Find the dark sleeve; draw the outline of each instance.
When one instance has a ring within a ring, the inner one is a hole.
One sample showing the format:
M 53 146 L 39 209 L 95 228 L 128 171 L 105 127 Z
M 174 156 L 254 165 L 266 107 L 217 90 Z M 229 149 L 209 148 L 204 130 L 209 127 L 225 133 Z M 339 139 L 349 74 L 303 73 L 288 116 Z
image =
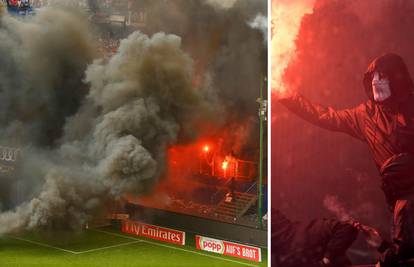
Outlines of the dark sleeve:
M 362 128 L 358 119 L 358 115 L 362 112 L 363 105 L 353 109 L 336 110 L 330 107 L 324 107 L 320 105 L 314 104 L 302 96 L 295 94 L 286 98 L 279 100 L 280 103 L 299 116 L 309 122 L 320 127 L 333 131 L 343 132 L 363 141 L 365 140 L 363 133 Z
M 329 223 L 332 230 L 332 234 L 330 239 L 327 245 L 325 253 L 325 257 L 330 258 L 328 259 L 334 260 L 338 257 L 346 253 L 346 251 L 352 244 L 356 239 L 358 234 L 358 230 L 351 224 L 346 222 L 340 222 L 332 219 Z

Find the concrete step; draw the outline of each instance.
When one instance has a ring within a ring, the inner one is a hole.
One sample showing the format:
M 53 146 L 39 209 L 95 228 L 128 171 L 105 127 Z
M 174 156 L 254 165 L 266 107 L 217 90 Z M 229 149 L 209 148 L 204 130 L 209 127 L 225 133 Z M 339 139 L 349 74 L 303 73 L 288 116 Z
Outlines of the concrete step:
M 255 203 L 257 199 L 257 195 L 248 193 L 240 192 L 234 192 L 235 197 L 234 197 L 232 202 L 225 202 L 226 198 L 224 197 L 221 202 L 217 205 L 217 207 L 215 211 L 216 216 L 220 216 L 229 217 L 229 219 L 236 219 L 240 217 Z

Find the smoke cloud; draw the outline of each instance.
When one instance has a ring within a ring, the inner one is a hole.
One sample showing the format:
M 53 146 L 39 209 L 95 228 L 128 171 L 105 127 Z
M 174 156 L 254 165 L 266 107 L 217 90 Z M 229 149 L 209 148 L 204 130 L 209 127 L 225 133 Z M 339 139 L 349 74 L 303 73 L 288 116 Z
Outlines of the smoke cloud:
M 182 49 L 180 37 L 171 34 L 157 33 L 151 37 L 136 31 L 122 42 L 117 53 L 107 61 L 100 59 L 93 60 L 94 49 L 87 22 L 79 13 L 66 11 L 57 14 L 55 9 L 47 8 L 42 10 L 32 19 L 21 21 L 8 16 L 2 18 L 0 31 L 1 79 L 2 122 L 5 126 L 0 141 L 22 146 L 22 165 L 16 176 L 16 181 L 25 188 L 23 197 L 14 203 L 9 203 L 9 209 L 0 214 L 0 234 L 25 229 L 65 227 L 77 229 L 86 222 L 104 211 L 105 204 L 118 200 L 126 193 L 142 193 L 148 191 L 164 171 L 166 147 L 181 142 L 196 134 L 193 122 L 208 111 L 200 93 L 192 87 L 193 61 Z
M 413 38 L 413 18 L 410 14 L 414 11 L 414 3 L 407 1 L 393 1 L 389 0 L 373 1 L 332 1 L 318 0 L 313 7 L 312 13 L 304 15 L 301 20 L 297 38 L 294 44 L 294 57 L 290 60 L 282 79 L 283 84 L 299 92 L 315 102 L 341 109 L 353 107 L 367 99 L 363 87 L 362 78 L 368 64 L 377 56 L 386 52 L 394 52 L 401 55 L 407 63 L 410 73 L 414 74 L 414 59 L 412 50 Z M 317 216 L 322 217 L 331 216 L 323 207 L 323 201 L 326 195 L 337 195 L 347 207 L 351 208 L 356 219 L 380 229 L 382 233 L 388 233 L 390 217 L 383 194 L 380 189 L 380 178 L 372 160 L 366 145 L 345 135 L 324 130 L 305 122 L 276 103 L 272 109 L 274 120 L 272 126 L 272 151 L 273 203 L 295 219 L 302 219 Z
M 222 114 L 211 124 L 207 132 L 211 132 L 211 127 L 219 129 L 225 125 L 228 130 L 229 124 L 244 123 L 248 121 L 252 123 L 251 129 L 258 129 L 257 111 L 258 107 L 256 100 L 259 96 L 260 81 L 267 72 L 267 47 L 264 41 L 264 36 L 260 29 L 250 27 L 249 23 L 261 14 L 265 14 L 267 9 L 266 1 L 239 0 L 235 1 L 219 1 L 229 8 L 218 8 L 210 3 L 218 1 L 194 1 L 180 0 L 164 1 L 149 1 L 143 6 L 132 7 L 132 10 L 140 11 L 143 7 L 151 16 L 147 16 L 147 29 L 148 33 L 163 31 L 181 36 L 183 41 L 183 49 L 189 53 L 194 60 L 194 86 L 198 87 L 205 97 L 211 100 L 211 108 Z M 258 143 L 258 131 L 252 131 L 246 136 L 250 139 L 245 143 L 250 145 Z
M 267 1 L 236 0 L 223 1 L 209 0 L 153 0 L 147 1 L 132 2 L 126 13 L 126 6 L 118 9 L 109 7 L 103 2 L 95 1 L 89 1 L 90 5 L 103 12 L 125 15 L 128 19 L 145 18 L 139 22 L 145 24 L 144 32 L 149 35 L 162 31 L 168 33 L 177 35 L 182 38 L 182 48 L 194 59 L 193 78 L 193 86 L 197 88 L 210 103 L 210 109 L 215 111 L 219 114 L 214 121 L 202 124 L 200 128 L 207 134 L 213 131 L 219 131 L 231 124 L 251 122 L 250 129 L 258 129 L 257 112 L 260 83 L 267 74 L 267 44 L 264 36 L 266 20 L 262 14 L 266 14 L 267 6 Z M 245 142 L 249 147 L 258 141 L 258 131 L 252 131 L 246 136 L 250 139 Z M 248 147 L 242 147 L 242 151 L 247 151 Z
M 93 40 L 89 33 L 89 28 L 85 18 L 75 11 L 69 12 L 46 9 L 40 11 L 38 16 L 33 17 L 30 21 L 22 21 L 7 15 L 2 17 L 0 28 L 0 66 L 0 100 L 2 104 L 0 108 L 0 122 L 3 129 L 0 133 L 0 138 L 10 145 L 20 143 L 47 146 L 53 146 L 58 138 L 62 135 L 61 130 L 66 118 L 76 112 L 86 91 L 82 89 L 82 78 L 87 65 L 94 57 Z
M 231 5 L 218 7 L 216 2 L 175 0 L 142 2 L 150 13 L 145 32 L 133 32 L 121 41 L 117 52 L 109 58 L 99 58 L 95 35 L 84 13 L 80 12 L 78 5 L 70 3 L 63 8 L 56 8 L 60 1 L 51 1 L 51 5 L 38 9 L 35 16 L 22 20 L 3 14 L 0 23 L 0 120 L 2 126 L 0 141 L 2 145 L 21 148 L 19 163 L 13 176 L 1 179 L 0 200 L 0 235 L 15 231 L 35 229 L 64 228 L 78 229 L 89 220 L 104 213 L 105 207 L 131 193 L 137 195 L 150 191 L 166 171 L 166 150 L 172 145 L 185 144 L 211 129 L 215 131 L 228 124 L 238 131 L 227 130 L 235 141 L 228 145 L 238 152 L 252 148 L 250 138 L 256 141 L 252 125 L 256 124 L 257 102 L 261 74 L 266 72 L 266 49 L 261 31 L 247 24 L 265 9 L 265 4 L 244 0 L 233 1 Z M 98 1 L 87 1 L 97 9 L 101 8 Z
M 283 82 L 283 76 L 288 65 L 295 57 L 295 42 L 300 26 L 301 20 L 304 14 L 311 13 L 314 4 L 314 0 L 305 1 L 301 0 L 288 1 L 284 0 L 272 0 L 272 4 L 271 8 L 272 16 L 271 43 L 272 75 L 271 80 L 272 88 L 283 94 L 287 90 L 288 84 Z
M 261 14 L 258 14 L 253 20 L 248 23 L 250 27 L 254 28 L 252 29 L 257 29 L 261 31 L 264 37 L 264 40 L 267 45 L 267 17 Z
M 215 0 L 205 0 L 205 2 L 214 7 L 225 9 L 231 8 L 235 4 L 237 0 L 229 0 L 225 1 Z

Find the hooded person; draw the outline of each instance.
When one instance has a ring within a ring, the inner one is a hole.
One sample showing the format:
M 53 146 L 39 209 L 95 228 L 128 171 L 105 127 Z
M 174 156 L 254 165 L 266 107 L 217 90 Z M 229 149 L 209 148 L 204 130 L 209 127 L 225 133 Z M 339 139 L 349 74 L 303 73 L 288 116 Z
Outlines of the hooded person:
M 413 92 L 414 86 L 406 65 L 400 56 L 392 53 L 388 53 L 377 58 L 369 65 L 363 79 L 364 87 L 369 99 L 355 108 L 339 110 L 314 104 L 298 94 L 293 93 L 279 97 L 279 102 L 296 114 L 309 122 L 326 129 L 346 133 L 366 143 L 370 149 L 372 156 L 381 175 L 382 189 L 386 197 L 389 206 L 393 213 L 394 230 L 391 245 L 379 247 L 382 256 L 380 262 L 384 266 L 398 266 L 398 261 L 414 257 L 414 96 Z
M 277 267 L 318 267 L 327 266 L 342 267 L 351 266 L 351 263 L 346 254 L 347 250 L 355 240 L 358 234 L 358 230 L 352 222 L 342 222 L 335 219 L 314 219 L 307 222 L 292 222 L 283 214 L 277 210 L 273 210 L 271 223 L 272 231 L 271 237 L 272 245 L 272 266 Z

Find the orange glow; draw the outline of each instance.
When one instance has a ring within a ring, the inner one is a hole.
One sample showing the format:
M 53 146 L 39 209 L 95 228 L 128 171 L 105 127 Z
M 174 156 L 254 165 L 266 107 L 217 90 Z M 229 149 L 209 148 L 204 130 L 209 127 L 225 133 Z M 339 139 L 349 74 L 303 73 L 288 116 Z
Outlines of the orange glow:
M 294 59 L 296 46 L 295 42 L 299 30 L 302 17 L 306 14 L 312 12 L 314 1 L 282 1 L 272 0 L 272 6 L 271 10 L 272 14 L 271 59 L 272 63 L 272 73 L 271 86 L 274 93 L 281 95 L 286 94 L 288 89 L 283 82 L 283 75 L 290 61 Z
M 210 149 L 208 145 L 205 145 L 203 148 L 204 152 L 208 152 Z
M 222 166 L 223 170 L 226 170 L 228 166 L 228 161 L 224 160 L 226 161 L 223 161 Z

